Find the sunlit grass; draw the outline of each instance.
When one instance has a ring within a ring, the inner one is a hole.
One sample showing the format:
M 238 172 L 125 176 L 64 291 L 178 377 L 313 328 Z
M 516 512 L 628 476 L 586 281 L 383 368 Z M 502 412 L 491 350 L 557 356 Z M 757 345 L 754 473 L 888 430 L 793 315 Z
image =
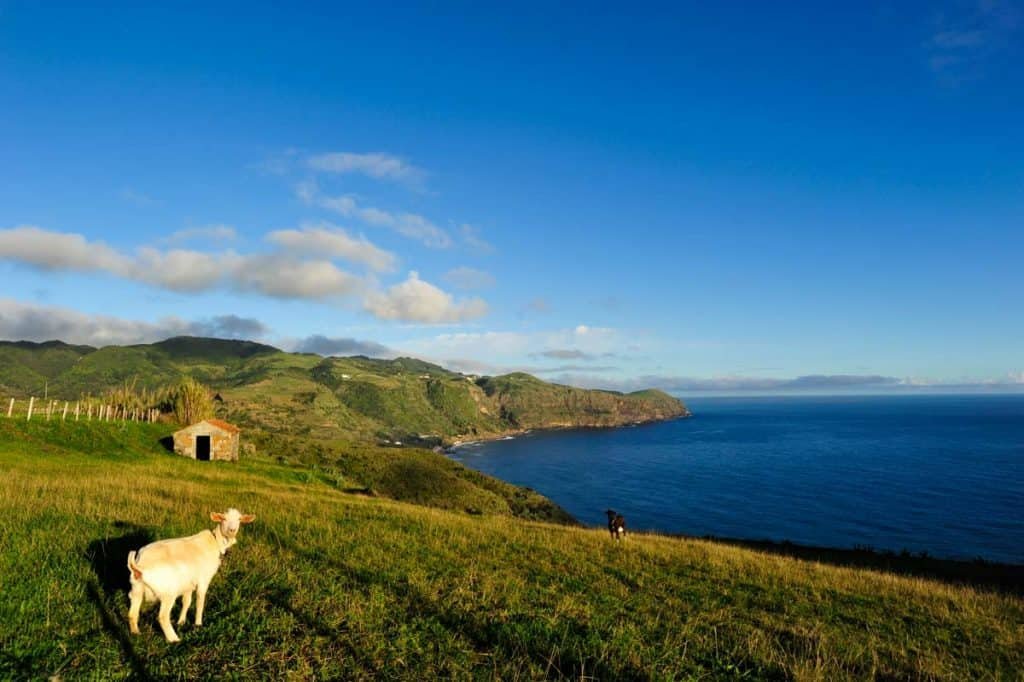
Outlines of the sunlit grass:
M 0 425 L 0 677 L 120 678 L 132 675 L 161 677 L 430 678 L 521 679 L 592 676 L 604 680 L 712 677 L 830 679 L 1018 679 L 1024 666 L 1024 604 L 1016 597 L 861 570 L 838 568 L 706 542 L 641 535 L 615 545 L 600 531 L 528 522 L 504 516 L 475 516 L 353 495 L 296 468 L 265 461 L 199 463 L 164 454 L 151 444 L 160 433 L 146 425 Z M 181 627 L 182 644 L 166 645 L 150 611 L 137 638 L 127 635 L 124 553 L 150 539 L 190 534 L 208 526 L 207 512 L 231 505 L 256 514 L 212 584 L 204 628 Z

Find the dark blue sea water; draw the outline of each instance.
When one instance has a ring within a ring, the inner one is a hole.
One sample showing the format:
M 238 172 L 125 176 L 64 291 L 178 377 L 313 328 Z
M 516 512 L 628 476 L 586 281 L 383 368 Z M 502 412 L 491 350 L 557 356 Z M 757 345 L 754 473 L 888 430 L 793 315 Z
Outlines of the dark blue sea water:
M 604 524 L 604 510 L 610 506 L 624 514 L 633 528 L 738 538 L 785 540 L 812 545 L 922 551 L 936 556 L 1024 563 L 1024 396 L 972 396 L 716 398 L 686 400 L 694 418 L 622 429 L 536 432 L 511 440 L 459 447 L 452 456 L 470 467 L 541 492 L 587 524 Z

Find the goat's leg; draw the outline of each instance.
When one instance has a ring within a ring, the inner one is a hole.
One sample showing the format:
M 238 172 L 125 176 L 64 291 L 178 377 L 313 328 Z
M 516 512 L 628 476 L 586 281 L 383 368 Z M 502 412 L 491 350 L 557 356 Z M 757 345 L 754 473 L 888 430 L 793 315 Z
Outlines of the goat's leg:
M 178 627 L 184 625 L 186 621 L 187 612 L 191 605 L 192 601 L 193 591 L 186 591 L 182 597 L 182 604 L 177 622 Z
M 202 621 L 205 605 L 206 593 L 208 585 L 200 584 L 197 588 L 196 593 L 195 624 L 197 627 L 202 625 Z
M 145 589 L 143 584 L 135 582 L 132 586 L 129 596 L 130 600 L 129 618 L 130 634 L 139 634 L 138 621 L 140 610 L 143 602 Z
M 160 602 L 158 620 L 166 639 L 170 643 L 174 643 L 180 641 L 171 624 L 170 617 L 171 611 L 176 598 L 163 598 Z

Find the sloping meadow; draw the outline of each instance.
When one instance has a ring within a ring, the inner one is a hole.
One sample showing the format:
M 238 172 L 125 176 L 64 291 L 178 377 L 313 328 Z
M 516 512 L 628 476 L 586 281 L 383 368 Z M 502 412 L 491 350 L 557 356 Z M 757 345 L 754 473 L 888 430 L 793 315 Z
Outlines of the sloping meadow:
M 522 679 L 593 676 L 605 680 L 711 677 L 833 679 L 1014 679 L 1024 667 L 1024 605 L 1018 597 L 865 571 L 837 568 L 705 542 L 636 535 L 616 545 L 601 531 L 427 508 L 353 494 L 296 468 L 256 459 L 233 464 L 200 463 L 161 454 L 149 445 L 158 434 L 149 425 L 118 425 L 57 439 L 33 429 L 0 425 L 0 677 L 124 678 L 137 677 L 453 678 Z M 203 628 L 179 627 L 182 643 L 168 646 L 160 635 L 153 610 L 143 614 L 141 636 L 130 637 L 126 627 L 126 553 L 154 539 L 192 534 L 210 526 L 208 512 L 234 506 L 257 515 L 228 554 L 211 588 Z

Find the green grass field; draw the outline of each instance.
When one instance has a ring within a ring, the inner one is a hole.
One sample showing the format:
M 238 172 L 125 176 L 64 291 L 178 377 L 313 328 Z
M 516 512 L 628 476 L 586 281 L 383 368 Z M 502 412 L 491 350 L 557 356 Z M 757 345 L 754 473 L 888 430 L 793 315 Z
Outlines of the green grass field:
M 703 541 L 637 535 L 616 546 L 602 531 L 522 520 L 503 514 L 466 514 L 344 492 L 344 486 L 300 465 L 250 457 L 237 464 L 199 463 L 162 453 L 156 442 L 167 429 L 149 425 L 26 423 L 0 419 L 0 679 L 236 678 L 535 679 L 1020 679 L 1024 668 L 1024 601 L 1019 597 L 918 579 L 814 563 Z M 207 512 L 231 505 L 258 515 L 228 555 L 212 585 L 203 628 L 180 627 L 181 644 L 165 644 L 151 610 L 143 615 L 141 636 L 128 636 L 125 554 L 150 540 L 190 534 L 210 526 Z

